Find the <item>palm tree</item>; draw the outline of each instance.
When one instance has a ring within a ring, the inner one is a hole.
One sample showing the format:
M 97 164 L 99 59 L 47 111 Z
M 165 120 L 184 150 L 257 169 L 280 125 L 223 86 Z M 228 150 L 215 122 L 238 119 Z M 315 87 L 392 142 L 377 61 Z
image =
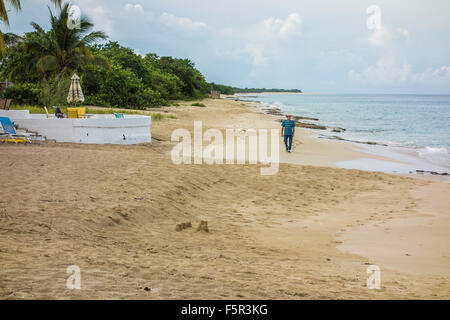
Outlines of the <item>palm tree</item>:
M 89 32 L 93 28 L 93 24 L 87 17 L 80 17 L 79 25 L 75 28 L 68 28 L 67 23 L 70 18 L 69 14 L 70 6 L 67 2 L 61 9 L 59 16 L 54 16 L 50 8 L 50 21 L 51 29 L 47 32 L 40 26 L 36 23 L 32 22 L 31 24 L 38 36 L 26 44 L 26 49 L 33 53 L 37 58 L 36 68 L 43 73 L 53 73 L 62 74 L 71 72 L 76 70 L 80 71 L 85 67 L 94 63 L 104 63 L 103 59 L 93 55 L 89 48 L 90 45 L 100 40 L 108 39 L 104 32 L 98 31 Z
M 21 10 L 21 1 L 19 0 L 0 0 L 0 22 L 1 22 L 5 23 L 8 27 L 10 24 L 8 15 L 8 11 L 6 8 L 6 2 L 17 11 Z M 5 56 L 6 52 L 5 40 L 2 32 L 0 29 L 0 50 L 3 56 Z M 61 0 L 51 0 L 55 5 L 61 7 Z

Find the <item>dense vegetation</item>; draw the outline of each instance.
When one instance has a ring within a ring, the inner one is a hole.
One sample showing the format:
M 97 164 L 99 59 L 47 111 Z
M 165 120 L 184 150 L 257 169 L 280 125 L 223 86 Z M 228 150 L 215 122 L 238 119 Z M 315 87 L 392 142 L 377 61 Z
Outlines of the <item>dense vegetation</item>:
M 273 88 L 269 89 L 265 88 L 233 88 L 235 94 L 236 93 L 254 93 L 271 92 L 275 92 L 298 93 L 302 93 L 302 91 L 298 89 L 281 89 Z
M 211 86 L 211 90 L 218 91 L 219 91 L 223 94 L 228 94 L 230 95 L 238 93 L 252 93 L 273 92 L 277 92 L 302 93 L 302 91 L 298 89 L 279 89 L 273 88 L 269 89 L 265 88 L 240 88 L 229 86 L 219 84 L 211 83 L 210 86 Z
M 0 0 L 0 22 L 7 26 L 11 25 L 10 23 L 8 12 L 12 11 L 7 9 L 6 2 L 16 11 L 20 11 L 22 7 L 20 0 Z M 12 34 L 3 34 L 0 29 L 0 46 L 1 56 L 5 56 L 6 52 L 6 48 L 10 40 L 16 36 Z M 61 7 L 61 0 L 51 0 L 55 5 Z
M 230 94 L 247 92 L 282 91 L 275 89 L 241 89 L 207 82 L 191 60 L 168 57 L 160 57 L 153 53 L 149 53 L 144 56 L 137 54 L 132 50 L 112 41 L 106 42 L 108 36 L 100 31 L 93 31 L 94 27 L 91 21 L 85 17 L 81 17 L 79 28 L 68 28 L 70 6 L 67 2 L 55 16 L 50 8 L 50 29 L 46 31 L 36 23 L 31 23 L 34 30 L 19 36 L 10 33 L 3 35 L 6 52 L 0 62 L 0 77 L 16 84 L 2 91 L 2 97 L 13 99 L 15 104 L 21 104 L 47 106 L 56 105 L 62 106 L 67 105 L 66 99 L 71 75 L 76 72 L 80 77 L 85 99 L 84 104 L 111 107 L 142 109 L 152 106 L 168 105 L 170 100 L 194 100 L 202 98 L 212 90 L 217 90 L 224 94 Z
M 81 18 L 80 28 L 68 29 L 67 24 L 70 6 L 65 4 L 58 15 L 54 15 L 50 9 L 50 30 L 46 31 L 36 23 L 31 23 L 35 31 L 14 37 L 9 34 L 6 56 L 1 59 L 0 76 L 13 82 L 17 85 L 7 88 L 3 93 L 4 98 L 12 98 L 16 104 L 64 105 L 70 83 L 70 76 L 75 72 L 80 75 L 87 104 L 111 107 L 123 107 L 139 109 L 167 104 L 168 100 L 183 99 L 192 100 L 201 98 L 210 91 L 210 86 L 190 60 L 167 57 L 160 57 L 152 53 L 142 56 L 137 54 L 131 49 L 123 47 L 116 42 L 98 43 L 108 37 L 102 31 L 92 31 L 93 25 L 86 16 Z

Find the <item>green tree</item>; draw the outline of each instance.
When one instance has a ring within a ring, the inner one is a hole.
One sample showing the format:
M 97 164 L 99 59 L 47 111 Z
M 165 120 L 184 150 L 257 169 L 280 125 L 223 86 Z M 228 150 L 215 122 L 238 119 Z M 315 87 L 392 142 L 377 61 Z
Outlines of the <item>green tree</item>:
M 38 58 L 32 53 L 26 50 L 26 44 L 30 39 L 38 37 L 37 32 L 31 32 L 21 36 L 16 36 L 12 42 L 9 42 L 7 53 L 1 60 L 0 73 L 2 78 L 6 78 L 16 83 L 21 83 L 28 82 L 35 83 L 39 82 L 42 77 L 42 75 L 37 71 L 35 66 Z M 6 40 L 6 33 L 5 38 Z
M 39 103 L 40 92 L 40 88 L 37 84 L 27 83 L 23 83 L 25 84 L 20 84 L 8 87 L 1 94 L 2 97 L 8 99 L 13 99 L 15 104 L 24 104 L 33 105 Z
M 156 68 L 152 65 L 146 64 L 147 76 L 143 81 L 145 85 L 152 89 L 154 91 L 159 92 L 164 99 L 173 100 L 177 99 L 182 98 L 182 92 L 183 82 L 175 75 L 165 72 L 160 69 Z
M 161 57 L 159 58 L 154 55 L 147 55 L 145 58 L 152 64 L 158 68 L 170 74 L 177 76 L 182 82 L 182 94 L 186 97 L 200 97 L 205 94 L 209 90 L 210 86 L 206 82 L 202 74 L 195 68 L 195 64 L 188 59 L 180 59 L 169 57 Z
M 19 0 L 0 0 L 0 22 L 2 22 L 8 26 L 10 25 L 9 17 L 8 15 L 8 11 L 6 7 L 6 3 L 7 3 L 13 8 L 17 11 L 21 10 L 21 1 Z M 3 34 L 0 30 L 0 50 L 2 54 L 2 56 L 6 56 L 6 51 L 8 39 L 7 34 Z M 61 7 L 61 0 L 51 0 L 55 5 Z
M 137 54 L 131 49 L 122 46 L 116 42 L 107 42 L 109 43 L 99 45 L 98 43 L 92 47 L 92 51 L 96 54 L 115 62 L 123 68 L 131 70 L 137 77 L 141 79 L 144 86 L 158 92 L 163 99 L 176 99 L 180 97 L 183 83 L 177 76 L 159 69 L 152 60 L 145 58 Z M 153 54 L 150 55 L 157 58 L 157 56 Z
M 147 71 L 143 64 L 142 57 L 135 53 L 132 49 L 121 46 L 118 42 L 113 42 L 111 41 L 105 44 L 97 44 L 92 47 L 93 52 L 109 59 L 115 61 L 124 68 L 130 69 L 138 78 L 144 79 L 147 75 Z
M 92 22 L 86 17 L 81 16 L 79 27 L 73 28 L 68 28 L 67 23 L 69 19 L 69 5 L 67 2 L 62 8 L 58 16 L 54 16 L 50 8 L 50 21 L 51 29 L 47 32 L 40 26 L 36 23 L 31 23 L 38 37 L 32 39 L 26 43 L 26 51 L 31 52 L 37 59 L 36 66 L 39 71 L 47 75 L 54 73 L 58 74 L 71 73 L 75 71 L 82 72 L 88 64 L 104 63 L 103 59 L 93 55 L 89 48 L 90 45 L 100 40 L 106 39 L 107 35 L 101 31 L 94 31 L 90 32 L 93 27 Z
M 87 73 L 82 80 L 82 84 L 85 89 L 86 103 L 112 107 L 131 108 L 142 109 L 146 107 L 165 104 L 167 102 L 161 96 L 159 92 L 153 90 L 145 87 L 141 79 L 137 77 L 135 73 L 130 68 L 123 68 L 120 64 L 111 59 L 111 69 L 103 68 L 97 65 Z
M 39 101 L 41 105 L 49 107 L 55 105 L 59 106 L 63 105 L 67 105 L 67 97 L 71 81 L 69 77 L 61 74 L 57 74 L 47 79 L 43 78 L 40 84 L 40 90 Z

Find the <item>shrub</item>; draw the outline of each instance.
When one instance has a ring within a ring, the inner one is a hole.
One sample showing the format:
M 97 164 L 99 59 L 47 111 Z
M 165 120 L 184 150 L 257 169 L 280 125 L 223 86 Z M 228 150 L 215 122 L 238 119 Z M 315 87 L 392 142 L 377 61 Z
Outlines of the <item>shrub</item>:
M 165 72 L 176 76 L 182 82 L 181 91 L 182 97 L 196 97 L 198 98 L 204 95 L 210 89 L 203 76 L 195 67 L 194 63 L 188 59 L 180 59 L 169 57 L 158 57 L 151 55 L 147 55 L 145 59 L 146 59 L 156 67 Z
M 47 80 L 46 78 L 41 81 L 41 91 L 39 97 L 39 102 L 43 105 L 49 107 L 55 105 L 60 107 L 68 104 L 67 101 L 67 97 L 71 81 L 69 78 L 61 75 L 56 75 Z
M 149 88 L 160 93 L 162 98 L 167 99 L 179 99 L 182 95 L 181 90 L 182 84 L 181 80 L 177 76 L 170 74 L 166 73 L 161 70 L 154 67 L 148 63 L 146 63 L 147 73 L 146 77 L 143 80 L 144 85 Z
M 143 84 L 142 80 L 135 75 L 131 69 L 122 67 L 113 61 L 111 67 L 111 71 L 105 68 L 93 68 L 90 73 L 85 75 L 84 80 L 87 90 L 87 94 L 85 104 L 95 105 L 99 106 L 138 109 L 144 109 L 150 106 L 161 106 L 168 103 L 162 96 L 160 92 L 147 87 Z
M 107 107 L 113 107 L 106 99 L 105 95 L 99 94 L 95 94 L 97 95 L 89 95 L 85 96 L 85 100 L 84 104 L 89 105 Z
M 177 117 L 173 115 L 167 115 L 160 113 L 152 113 L 151 116 L 153 121 L 157 121 L 161 120 L 165 118 L 173 119 L 177 119 Z
M 150 106 L 159 106 L 166 105 L 167 101 L 161 97 L 161 96 L 160 92 L 152 90 L 151 88 L 146 88 L 143 92 L 141 98 L 141 105 L 145 107 Z
M 154 113 L 150 116 L 152 116 L 152 120 L 154 121 L 158 121 L 164 118 L 164 116 L 160 113 Z
M 2 97 L 8 99 L 12 99 L 15 104 L 23 104 L 34 105 L 39 103 L 40 98 L 41 90 L 38 85 L 30 83 L 24 83 L 22 84 L 18 84 L 7 88 L 2 92 Z
M 206 107 L 206 105 L 202 103 L 196 102 L 198 103 L 192 103 L 192 106 L 205 107 Z

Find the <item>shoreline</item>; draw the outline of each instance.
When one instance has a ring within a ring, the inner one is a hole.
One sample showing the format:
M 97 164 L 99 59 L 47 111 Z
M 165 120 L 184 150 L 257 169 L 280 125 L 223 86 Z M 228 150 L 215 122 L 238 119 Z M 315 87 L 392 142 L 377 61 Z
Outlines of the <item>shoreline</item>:
M 292 115 L 293 119 L 299 127 L 305 128 L 313 134 L 318 139 L 324 139 L 348 143 L 367 155 L 374 155 L 374 153 L 367 150 L 364 145 L 373 146 L 380 146 L 386 149 L 382 154 L 385 159 L 384 162 L 373 162 L 368 166 L 362 163 L 365 159 L 358 160 L 356 159 L 351 159 L 342 166 L 337 166 L 343 168 L 376 171 L 387 173 L 400 174 L 412 176 L 418 175 L 428 177 L 435 181 L 436 176 L 439 181 L 450 183 L 450 167 L 445 168 L 440 164 L 434 163 L 417 155 L 411 154 L 417 150 L 410 147 L 392 146 L 384 143 L 369 141 L 361 141 L 346 139 L 336 135 L 332 135 L 322 134 L 321 132 L 329 132 L 336 133 L 345 132 L 346 128 L 336 127 L 329 127 L 325 125 L 319 125 L 309 122 L 302 122 L 299 120 L 316 121 L 320 119 L 296 115 Z M 253 108 L 258 112 L 269 115 L 280 121 L 284 118 L 285 114 L 278 107 L 264 105 L 261 101 L 256 100 L 252 101 L 246 100 L 240 100 L 238 96 L 236 101 L 250 103 Z M 391 163 L 404 163 L 399 168 L 388 164 Z M 359 148 L 362 144 L 364 148 Z M 409 157 L 404 156 L 409 153 Z M 419 165 L 419 167 L 414 167 L 414 165 Z M 369 156 L 365 158 L 373 158 Z

